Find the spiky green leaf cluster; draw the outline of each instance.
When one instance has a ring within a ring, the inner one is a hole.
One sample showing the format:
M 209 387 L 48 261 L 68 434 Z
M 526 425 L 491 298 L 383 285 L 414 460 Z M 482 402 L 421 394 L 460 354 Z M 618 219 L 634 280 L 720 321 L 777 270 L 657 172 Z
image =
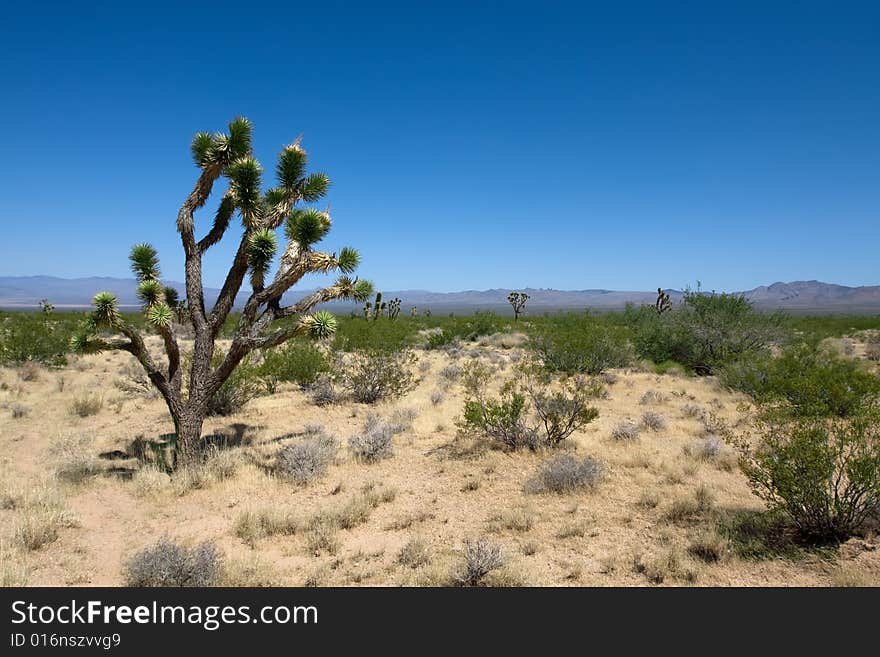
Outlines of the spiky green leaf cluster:
M 152 306 L 163 301 L 165 297 L 165 287 L 159 281 L 152 279 L 143 280 L 138 286 L 137 291 L 137 296 L 145 306 Z
M 322 239 L 328 233 L 330 226 L 329 214 L 313 209 L 307 209 L 295 209 L 288 218 L 285 225 L 285 234 L 288 239 L 296 242 L 303 248 L 308 248 Z
M 146 314 L 147 320 L 151 325 L 162 328 L 170 327 L 173 315 L 171 309 L 164 303 L 157 303 L 149 307 Z
M 301 190 L 302 199 L 307 202 L 314 202 L 326 195 L 330 185 L 330 181 L 328 176 L 320 171 L 309 175 L 304 181 Z
M 305 173 L 307 158 L 305 151 L 297 144 L 293 144 L 284 148 L 280 154 L 276 170 L 277 177 L 282 187 L 289 191 L 295 190 L 299 185 Z
M 204 132 L 197 133 L 192 140 L 191 149 L 195 163 L 202 168 L 215 165 L 226 166 L 239 159 L 249 156 L 251 151 L 251 143 L 252 125 L 249 120 L 243 117 L 239 117 L 228 124 L 228 134 L 218 133 L 212 134 Z
M 277 244 L 275 232 L 267 228 L 254 231 L 250 238 L 248 254 L 249 258 L 249 265 L 253 271 L 263 274 L 267 272 L 276 253 L 277 249 Z
M 360 262 L 360 256 L 357 250 L 350 247 L 344 247 L 340 252 L 337 259 L 339 270 L 346 274 L 351 273 L 356 270 Z
M 235 205 L 240 211 L 244 217 L 253 217 L 261 208 L 262 195 L 261 188 L 261 180 L 262 168 L 257 160 L 251 156 L 235 160 L 227 169 L 227 174 L 230 180 L 230 188 L 234 199 Z
M 331 313 L 327 311 L 319 311 L 302 319 L 302 322 L 311 337 L 317 339 L 322 339 L 330 337 L 336 332 L 338 323 L 336 317 Z
M 131 269 L 138 281 L 142 282 L 150 280 L 158 280 L 161 274 L 159 266 L 159 261 L 156 249 L 150 243 L 140 243 L 133 246 L 130 252 L 129 257 Z
M 95 326 L 113 326 L 117 324 L 119 320 L 119 316 L 116 296 L 111 293 L 106 291 L 102 291 L 95 295 L 93 299 L 94 310 L 92 316 Z
M 178 290 L 169 286 L 165 286 L 164 291 L 165 303 L 172 307 L 172 308 L 177 306 L 180 298 Z

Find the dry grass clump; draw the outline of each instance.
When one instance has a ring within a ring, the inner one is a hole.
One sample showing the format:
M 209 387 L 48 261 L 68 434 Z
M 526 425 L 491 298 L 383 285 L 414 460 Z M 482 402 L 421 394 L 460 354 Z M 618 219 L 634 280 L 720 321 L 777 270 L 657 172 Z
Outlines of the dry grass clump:
M 13 539 L 16 544 L 27 550 L 37 550 L 57 540 L 62 529 L 74 526 L 74 520 L 66 510 L 56 490 L 45 487 L 41 487 L 25 495 L 21 503 L 19 513 L 13 528 Z
M 691 584 L 697 581 L 699 573 L 697 568 L 680 549 L 674 547 L 662 553 L 647 559 L 640 555 L 635 556 L 633 562 L 633 569 L 636 573 L 643 574 L 650 583 L 659 584 L 672 580 Z
M 417 568 L 430 562 L 430 552 L 426 544 L 421 538 L 415 537 L 409 539 L 399 552 L 397 558 L 398 563 L 409 568 Z
M 431 393 L 430 400 L 432 405 L 436 406 L 440 404 L 445 400 L 445 396 L 444 392 L 438 389 L 439 390 L 435 390 Z
M 396 496 L 396 490 L 392 488 L 376 489 L 374 485 L 368 484 L 362 490 L 361 494 L 350 499 L 338 509 L 329 511 L 321 511 L 312 516 L 304 525 L 307 546 L 309 551 L 317 555 L 323 552 L 335 554 L 341 544 L 337 535 L 338 531 L 352 529 L 367 522 L 373 510 L 382 504 L 392 502 Z
M 25 561 L 18 552 L 13 550 L 0 543 L 0 587 L 6 588 L 13 587 L 22 587 L 27 586 L 30 578 L 30 570 Z
M 71 404 L 70 409 L 71 413 L 81 418 L 89 417 L 98 413 L 103 407 L 104 401 L 100 395 L 90 393 L 86 393 L 81 395 L 76 396 Z
M 336 438 L 325 433 L 322 428 L 319 427 L 309 432 L 309 436 L 297 442 L 285 446 L 278 454 L 275 471 L 281 476 L 300 484 L 305 484 L 323 476 L 335 458 L 339 448 Z
M 102 471 L 101 466 L 97 458 L 90 453 L 92 437 L 81 435 L 65 435 L 56 439 L 50 448 L 50 455 L 54 463 L 54 476 L 65 483 L 80 484 L 84 482 Z
M 307 549 L 316 556 L 324 552 L 332 555 L 336 554 L 341 545 L 338 535 L 339 527 L 335 517 L 329 514 L 323 514 L 319 513 L 311 517 L 306 526 L 306 539 Z
M 639 400 L 639 404 L 644 405 L 657 404 L 661 404 L 665 402 L 667 398 L 664 394 L 652 389 L 650 389 L 643 394 Z
M 30 382 L 39 380 L 42 370 L 41 366 L 36 361 L 27 361 L 18 368 L 18 376 L 21 381 Z
M 714 497 L 710 490 L 704 485 L 700 485 L 696 490 L 692 498 L 681 498 L 674 500 L 669 509 L 665 512 L 664 517 L 667 521 L 678 524 L 686 523 L 696 521 L 712 511 L 714 504 Z
M 660 503 L 660 496 L 655 490 L 644 490 L 640 495 L 636 503 L 640 507 L 647 509 L 652 509 L 657 507 Z
M 506 509 L 500 513 L 490 518 L 489 531 L 496 532 L 500 532 L 506 530 L 521 532 L 525 532 L 529 531 L 533 528 L 535 520 L 535 515 L 533 511 L 523 508 L 517 508 L 513 509 Z
M 171 483 L 171 477 L 159 468 L 151 465 L 144 465 L 137 470 L 132 477 L 131 482 L 135 495 L 142 498 L 147 498 L 154 497 L 170 489 Z
M 131 557 L 126 563 L 123 570 L 123 576 L 127 586 L 142 587 L 203 587 L 217 584 L 222 575 L 222 563 L 220 554 L 214 541 L 205 541 L 192 547 L 183 546 L 164 536 L 155 544 L 142 550 Z
M 643 414 L 641 420 L 641 426 L 646 429 L 649 429 L 653 431 L 660 431 L 666 429 L 666 422 L 663 416 L 654 412 L 648 411 Z
M 455 383 L 461 378 L 462 372 L 462 368 L 460 365 L 453 363 L 442 368 L 439 373 L 440 378 L 450 383 Z
M 253 548 L 257 540 L 267 537 L 278 535 L 293 535 L 301 529 L 301 522 L 289 511 L 275 509 L 262 509 L 258 510 L 245 510 L 238 515 L 234 524 L 234 534 Z
M 318 406 L 327 406 L 339 403 L 340 399 L 340 395 L 335 388 L 331 377 L 325 374 L 321 374 L 317 379 L 309 388 L 309 393 L 312 403 Z
M 270 587 L 279 586 L 283 584 L 279 575 L 271 564 L 265 562 L 255 555 L 251 555 L 247 560 L 224 560 L 218 585 L 232 587 Z
M 543 462 L 539 467 L 537 474 L 526 485 L 526 491 L 534 493 L 543 492 L 566 493 L 578 490 L 591 489 L 596 486 L 604 474 L 604 466 L 598 461 L 591 457 L 587 457 L 580 461 L 569 455 L 565 454 L 555 456 Z
M 555 534 L 556 538 L 564 540 L 565 539 L 578 537 L 579 538 L 585 536 L 589 528 L 587 523 L 582 521 L 582 522 L 569 523 L 560 528 L 560 530 Z
M 738 460 L 737 454 L 726 446 L 723 441 L 713 434 L 708 434 L 701 438 L 696 440 L 691 443 L 684 446 L 683 450 L 686 455 L 698 461 L 708 462 L 714 465 L 719 469 L 728 472 L 732 471 L 736 468 Z
M 193 490 L 205 489 L 216 483 L 231 479 L 237 471 L 241 463 L 242 455 L 238 449 L 227 449 L 211 448 L 205 452 L 203 460 L 178 469 L 173 473 L 171 481 L 175 494 L 182 496 Z
M 611 433 L 612 438 L 617 441 L 629 442 L 637 440 L 639 436 L 640 430 L 639 426 L 629 422 L 625 422 L 619 424 L 614 427 Z
M 688 549 L 688 553 L 706 563 L 713 563 L 720 562 L 728 552 L 729 548 L 727 539 L 719 534 L 715 529 L 710 529 L 705 532 L 692 541 Z
M 708 420 L 708 414 L 706 410 L 697 404 L 688 403 L 683 405 L 681 408 L 682 416 L 689 418 L 693 418 L 701 420 Z
M 502 547 L 486 538 L 465 540 L 461 561 L 452 572 L 452 579 L 461 586 L 479 586 L 490 573 L 503 566 L 505 562 Z
M 13 419 L 20 419 L 28 415 L 30 409 L 26 406 L 22 404 L 18 403 L 13 403 L 10 407 L 11 415 Z

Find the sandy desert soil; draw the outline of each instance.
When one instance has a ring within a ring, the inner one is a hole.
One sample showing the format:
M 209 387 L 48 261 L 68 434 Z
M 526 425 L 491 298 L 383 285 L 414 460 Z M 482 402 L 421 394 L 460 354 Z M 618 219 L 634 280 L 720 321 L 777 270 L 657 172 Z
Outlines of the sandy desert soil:
M 476 356 L 496 367 L 496 383 L 513 376 L 519 349 L 497 339 L 465 348 L 456 361 L 446 352 L 418 351 L 418 387 L 400 401 L 370 406 L 350 402 L 318 408 L 294 385 L 253 400 L 236 416 L 209 419 L 204 430 L 226 435 L 235 446 L 223 451 L 202 472 L 173 479 L 153 468 L 137 469 L 137 462 L 121 454 L 137 436 L 152 438 L 173 430 L 162 400 L 120 389 L 116 384 L 135 363 L 127 353 L 111 353 L 78 358 L 63 370 L 40 370 L 34 380 L 23 380 L 18 369 L 0 369 L 0 548 L 4 585 L 121 585 L 124 561 L 165 535 L 188 544 L 212 538 L 223 551 L 227 583 L 237 585 L 443 585 L 460 559 L 464 539 L 484 536 L 502 545 L 506 564 L 486 581 L 492 584 L 582 586 L 630 585 L 775 586 L 880 585 L 880 551 L 873 536 L 853 539 L 835 551 L 806 553 L 797 558 L 743 559 L 711 533 L 717 514 L 764 508 L 739 472 L 729 447 L 713 460 L 690 455 L 707 430 L 701 417 L 684 414 L 685 405 L 697 406 L 735 426 L 748 416 L 747 398 L 722 390 L 713 379 L 616 369 L 605 379 L 606 397 L 595 401 L 600 417 L 570 439 L 566 449 L 579 457 L 591 456 L 603 462 L 606 474 L 595 490 L 562 495 L 526 493 L 524 487 L 548 454 L 488 450 L 466 453 L 467 441 L 457 440 L 455 421 L 464 404 L 462 387 L 441 374 L 446 366 Z M 322 479 L 302 487 L 277 477 L 265 466 L 284 443 L 299 440 L 309 425 L 319 425 L 342 442 L 338 457 Z M 374 464 L 357 463 L 344 446 L 372 412 L 387 418 L 400 408 L 416 411 L 412 427 L 395 438 L 394 456 Z M 338 509 L 371 495 L 374 506 L 364 521 L 349 529 L 331 530 L 322 543 L 307 528 L 309 518 Z M 291 520 L 291 532 L 256 538 L 240 530 L 243 513 L 264 513 Z M 647 410 L 663 415 L 666 426 L 660 430 L 643 430 L 636 441 L 614 441 L 611 430 L 622 422 L 638 423 Z M 76 483 L 61 481 L 54 473 L 73 452 L 83 454 L 101 471 Z M 693 501 L 701 488 L 712 509 L 673 519 L 675 505 Z M 42 523 L 51 525 L 49 540 L 34 550 L 19 544 L 24 527 L 39 532 Z M 71 412 L 73 402 L 89 395 L 101 402 L 100 410 L 85 418 Z M 720 560 L 707 562 L 694 554 L 693 545 L 708 540 L 717 546 Z M 417 558 L 399 558 L 406 544 Z M 442 391 L 442 402 L 432 403 L 434 391 Z

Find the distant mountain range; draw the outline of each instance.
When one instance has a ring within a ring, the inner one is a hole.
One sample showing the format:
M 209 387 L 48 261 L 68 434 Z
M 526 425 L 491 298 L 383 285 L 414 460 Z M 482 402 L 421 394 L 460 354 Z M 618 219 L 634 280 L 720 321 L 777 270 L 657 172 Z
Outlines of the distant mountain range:
M 46 298 L 58 308 L 80 309 L 88 307 L 92 297 L 97 291 L 108 290 L 116 294 L 122 307 L 137 308 L 136 281 L 132 279 L 97 277 L 69 279 L 46 276 L 0 277 L 0 309 L 35 309 L 41 299 Z M 741 292 L 761 309 L 782 309 L 794 312 L 871 314 L 880 313 L 880 286 L 850 287 L 816 281 L 797 281 L 788 283 L 779 282 Z M 588 308 L 601 311 L 622 309 L 627 303 L 642 304 L 655 302 L 656 293 L 652 291 L 616 291 L 600 289 L 574 290 L 537 289 L 525 288 L 530 297 L 527 308 L 532 313 L 560 310 L 581 310 Z M 501 313 L 511 312 L 507 299 L 510 289 L 492 289 L 443 293 L 415 290 L 383 291 L 386 299 L 401 298 L 404 314 L 414 305 L 422 312 L 428 308 L 433 312 L 472 312 L 476 310 L 491 310 Z M 206 305 L 212 305 L 219 293 L 217 289 L 205 288 Z M 337 302 L 327 306 L 346 311 L 355 308 L 354 304 Z M 288 299 L 294 300 L 312 290 L 299 290 L 288 294 Z M 680 290 L 667 290 L 675 303 L 683 296 Z M 242 292 L 237 299 L 237 307 L 242 306 L 248 295 Z M 178 282 L 167 283 L 183 293 L 184 285 Z

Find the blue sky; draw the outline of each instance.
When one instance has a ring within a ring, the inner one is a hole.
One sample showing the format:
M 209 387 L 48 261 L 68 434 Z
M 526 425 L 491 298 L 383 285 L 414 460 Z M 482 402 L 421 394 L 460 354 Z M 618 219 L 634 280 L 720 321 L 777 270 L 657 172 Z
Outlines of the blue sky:
M 364 255 L 361 273 L 385 289 L 457 290 L 508 287 L 646 289 L 683 286 L 701 279 L 704 288 L 735 290 L 780 280 L 817 279 L 853 285 L 880 283 L 877 265 L 880 224 L 880 9 L 876 3 L 812 2 L 663 2 L 600 3 L 331 3 L 226 4 L 22 3 L 6 8 L 0 31 L 3 137 L 0 275 L 128 276 L 127 250 L 137 240 L 158 246 L 167 278 L 182 280 L 182 255 L 174 224 L 177 209 L 197 176 L 187 148 L 194 131 L 219 129 L 239 113 L 255 122 L 255 152 L 270 172 L 279 149 L 302 132 L 312 166 L 330 174 L 334 229 L 325 246 L 356 245 Z M 231 235 L 205 259 L 205 284 L 219 286 L 235 243 Z

